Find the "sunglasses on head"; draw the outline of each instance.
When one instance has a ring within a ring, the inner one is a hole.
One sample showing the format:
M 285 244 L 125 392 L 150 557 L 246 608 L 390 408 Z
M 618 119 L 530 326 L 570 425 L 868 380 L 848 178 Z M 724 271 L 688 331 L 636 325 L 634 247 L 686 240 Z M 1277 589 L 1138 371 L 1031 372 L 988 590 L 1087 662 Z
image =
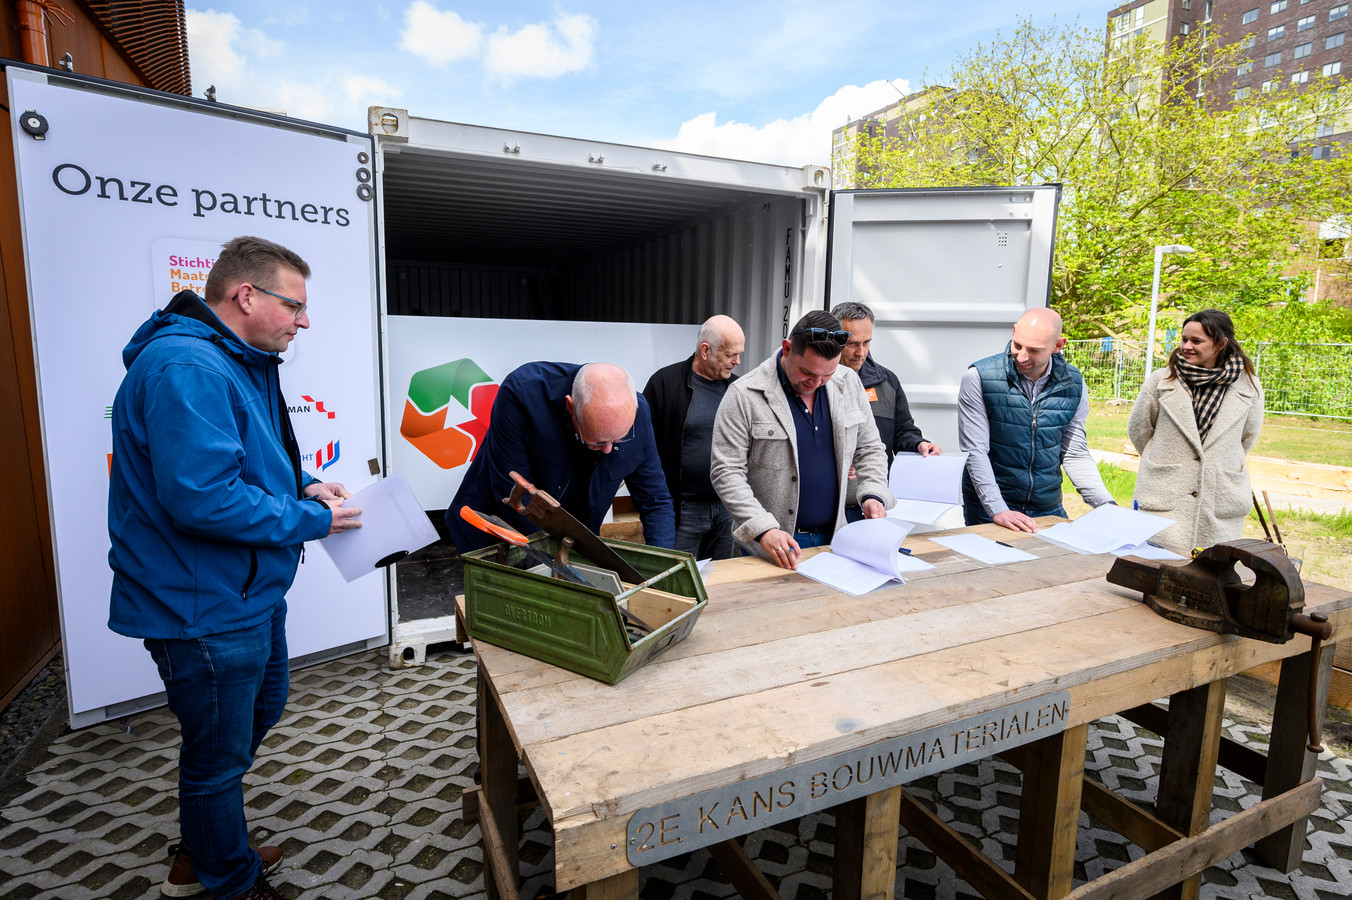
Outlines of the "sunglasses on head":
M 839 345 L 843 346 L 847 344 L 851 336 L 851 332 L 843 330 L 830 330 L 818 327 L 798 329 L 792 332 L 790 336 L 801 335 L 807 335 L 811 341 L 826 340 L 832 340 Z

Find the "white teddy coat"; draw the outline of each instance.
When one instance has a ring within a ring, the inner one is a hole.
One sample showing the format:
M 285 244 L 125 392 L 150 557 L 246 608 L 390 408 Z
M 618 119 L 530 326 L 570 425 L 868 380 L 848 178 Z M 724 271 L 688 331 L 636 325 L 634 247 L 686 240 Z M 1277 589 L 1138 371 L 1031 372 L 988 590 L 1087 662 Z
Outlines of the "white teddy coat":
M 1176 523 L 1158 534 L 1154 542 L 1187 556 L 1194 549 L 1242 537 L 1244 520 L 1253 503 L 1246 457 L 1257 441 L 1263 420 L 1264 400 L 1261 383 L 1242 374 L 1227 390 L 1204 444 L 1199 436 L 1190 392 L 1180 379 L 1167 379 L 1167 367 L 1152 372 L 1146 380 L 1129 417 L 1128 434 L 1141 457 L 1134 499 L 1141 510 L 1174 519 Z

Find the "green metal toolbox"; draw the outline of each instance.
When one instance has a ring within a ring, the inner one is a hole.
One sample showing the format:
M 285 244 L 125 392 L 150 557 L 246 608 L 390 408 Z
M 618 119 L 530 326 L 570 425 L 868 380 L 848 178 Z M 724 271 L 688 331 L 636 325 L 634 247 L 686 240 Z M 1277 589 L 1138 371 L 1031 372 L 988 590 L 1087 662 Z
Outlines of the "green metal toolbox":
M 521 548 L 505 544 L 463 554 L 467 627 L 471 636 L 613 685 L 689 634 L 708 600 L 694 557 L 683 552 L 609 539 L 604 541 L 647 580 L 643 586 L 625 585 L 618 596 L 603 588 L 576 584 L 519 568 L 526 554 Z M 620 603 L 654 629 L 631 645 L 619 608 Z M 542 531 L 528 537 L 531 546 L 554 557 L 561 542 Z M 575 549 L 570 550 L 569 562 L 597 565 Z

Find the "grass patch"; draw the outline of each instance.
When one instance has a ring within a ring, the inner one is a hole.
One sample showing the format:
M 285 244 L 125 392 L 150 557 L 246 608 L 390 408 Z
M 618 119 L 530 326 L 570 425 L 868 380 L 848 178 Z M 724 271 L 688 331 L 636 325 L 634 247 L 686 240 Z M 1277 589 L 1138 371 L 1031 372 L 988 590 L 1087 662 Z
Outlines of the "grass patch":
M 1352 460 L 1352 423 L 1339 420 L 1308 418 L 1268 414 L 1252 455 L 1310 463 L 1345 466 Z M 1128 452 L 1129 442 L 1127 426 L 1132 407 L 1130 403 L 1113 404 L 1106 401 L 1091 401 L 1090 416 L 1086 426 L 1088 444 L 1093 449 L 1118 453 Z
M 1111 463 L 1098 462 L 1098 469 L 1107 489 L 1119 506 L 1131 507 L 1137 477 L 1136 473 L 1127 471 Z M 1062 492 L 1078 498 L 1078 493 L 1063 469 Z
M 1344 510 L 1334 514 L 1320 513 L 1302 509 L 1282 510 L 1282 521 L 1288 519 L 1298 519 L 1321 527 L 1327 531 L 1330 536 L 1345 539 L 1352 539 L 1352 510 Z

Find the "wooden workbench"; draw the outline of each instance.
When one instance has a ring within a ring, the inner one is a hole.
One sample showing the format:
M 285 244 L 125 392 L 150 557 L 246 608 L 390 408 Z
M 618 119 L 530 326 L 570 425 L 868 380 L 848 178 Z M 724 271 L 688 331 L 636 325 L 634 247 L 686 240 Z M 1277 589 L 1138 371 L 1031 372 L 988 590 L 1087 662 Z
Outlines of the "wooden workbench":
M 914 536 L 906 544 L 937 569 L 912 575 L 906 584 L 854 598 L 756 559 L 719 561 L 708 577 L 708 606 L 690 637 L 615 687 L 478 641 L 481 788 L 466 795 L 466 813 L 482 825 L 489 897 L 516 900 L 519 803 L 539 799 L 555 834 L 555 889 L 575 889 L 588 900 L 637 896 L 638 866 L 706 844 L 742 896 L 775 896 L 729 837 L 819 808 L 835 808 L 837 825 L 835 898 L 892 897 L 899 822 L 987 897 L 1091 897 L 1196 896 L 1201 869 L 1252 843 L 1266 864 L 1288 872 L 1300 862 L 1307 815 L 1318 807 L 1320 786 L 1304 736 L 1310 641 L 1300 636 L 1283 645 L 1221 636 L 1169 622 L 1103 577 L 1114 557 L 1081 555 L 989 525 L 970 530 L 1013 543 L 1040 558 L 993 568 Z M 905 780 L 998 753 L 1024 772 L 1014 875 L 991 862 L 904 790 Z M 1118 712 L 1166 738 L 1154 811 L 1135 806 L 1082 776 L 1088 727 L 1095 719 Z M 1268 759 L 1221 737 L 1221 719 L 1228 676 L 1273 660 L 1284 660 Z M 1073 891 L 1074 854 L 1080 809 L 1148 851 L 1144 857 Z M 1217 762 L 1263 785 L 1263 802 L 1208 828 Z M 1337 642 L 1352 633 L 1352 594 L 1307 584 L 1306 610 L 1327 613 Z M 1324 645 L 1317 698 L 1322 713 L 1333 652 Z M 517 759 L 524 759 L 530 782 L 518 784 Z

